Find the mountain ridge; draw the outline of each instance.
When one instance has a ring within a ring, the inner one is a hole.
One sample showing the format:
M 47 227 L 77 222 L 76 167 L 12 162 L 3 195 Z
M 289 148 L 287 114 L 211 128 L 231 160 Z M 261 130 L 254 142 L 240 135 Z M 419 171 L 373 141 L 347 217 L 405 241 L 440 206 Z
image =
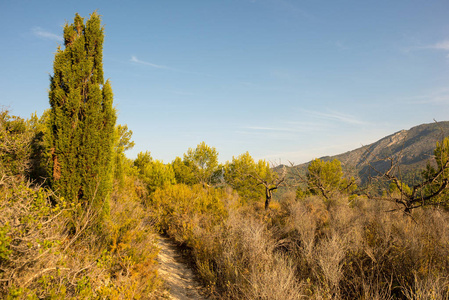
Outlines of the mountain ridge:
M 324 156 L 319 159 L 327 161 L 335 159 L 340 160 L 344 172 L 349 175 L 360 178 L 362 184 L 366 183 L 370 177 L 378 175 L 378 172 L 384 172 L 388 170 L 391 165 L 391 161 L 397 164 L 398 168 L 395 172 L 400 172 L 405 181 L 410 183 L 416 180 L 421 176 L 421 172 L 426 166 L 429 161 L 432 163 L 433 154 L 437 141 L 441 141 L 444 137 L 449 136 L 449 121 L 436 122 L 418 125 L 406 130 L 401 130 L 382 138 L 375 142 L 344 153 L 331 156 Z M 301 174 L 305 174 L 308 166 L 310 162 L 291 167 Z

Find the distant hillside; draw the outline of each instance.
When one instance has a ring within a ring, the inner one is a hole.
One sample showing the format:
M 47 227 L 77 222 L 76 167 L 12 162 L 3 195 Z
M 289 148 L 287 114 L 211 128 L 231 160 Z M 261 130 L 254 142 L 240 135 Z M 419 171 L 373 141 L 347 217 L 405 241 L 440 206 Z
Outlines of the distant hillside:
M 370 177 L 377 175 L 373 168 L 381 172 L 388 170 L 391 162 L 381 160 L 390 157 L 399 162 L 401 174 L 404 181 L 410 183 L 415 179 L 420 176 L 421 171 L 426 167 L 428 161 L 432 160 L 436 142 L 449 135 L 449 121 L 434 123 L 424 124 L 414 127 L 408 130 L 402 130 L 393 134 L 383 138 L 376 142 L 339 155 L 322 157 L 321 160 L 330 160 L 337 159 L 341 162 L 345 172 L 361 179 L 364 184 Z M 308 162 L 294 167 L 296 172 L 305 173 L 309 164 Z

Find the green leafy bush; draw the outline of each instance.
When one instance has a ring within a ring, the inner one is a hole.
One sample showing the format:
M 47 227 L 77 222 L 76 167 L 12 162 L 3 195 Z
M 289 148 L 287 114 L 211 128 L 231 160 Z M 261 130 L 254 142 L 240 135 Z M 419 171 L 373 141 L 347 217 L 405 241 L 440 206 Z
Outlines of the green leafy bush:
M 224 191 L 220 189 L 205 188 L 201 185 L 188 186 L 183 184 L 178 184 L 156 190 L 151 197 L 151 209 L 158 220 L 160 228 L 178 241 L 191 246 L 199 242 L 194 237 L 194 232 L 199 226 L 207 228 L 211 228 L 221 223 L 227 214 L 223 200 L 226 196 Z
M 2 110 L 0 113 L 0 170 L 4 176 L 20 175 L 24 176 L 30 168 L 31 163 L 29 159 L 31 154 L 31 144 L 34 132 L 30 127 L 27 121 L 19 117 L 10 115 L 8 110 Z

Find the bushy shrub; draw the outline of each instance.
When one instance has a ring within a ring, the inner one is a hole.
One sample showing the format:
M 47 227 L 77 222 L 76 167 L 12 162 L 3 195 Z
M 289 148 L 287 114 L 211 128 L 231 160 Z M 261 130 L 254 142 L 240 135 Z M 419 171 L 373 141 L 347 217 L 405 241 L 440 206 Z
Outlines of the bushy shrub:
M 102 235 L 88 228 L 93 225 L 91 216 L 81 215 L 79 221 L 79 230 L 75 234 L 69 231 L 67 225 L 75 207 L 67 204 L 64 200 L 53 195 L 52 191 L 37 187 L 13 177 L 3 177 L 0 183 L 0 298 L 28 299 L 41 298 L 75 298 L 80 299 L 107 298 L 111 299 L 156 298 L 162 282 L 157 277 L 156 257 L 158 252 L 155 237 L 140 200 L 131 190 L 115 191 L 111 207 L 111 216 L 104 225 Z
M 413 212 L 412 216 L 405 215 L 401 212 L 390 212 L 394 206 L 387 202 L 371 201 L 360 197 L 352 200 L 350 206 L 347 199 L 334 199 L 334 205 L 327 209 L 320 197 L 310 197 L 298 202 L 287 202 L 283 204 L 288 219 L 285 226 L 281 228 L 289 244 L 296 245 L 288 255 L 295 258 L 298 278 L 309 282 L 309 296 L 315 298 L 362 299 L 383 299 L 402 298 L 415 299 L 416 295 L 424 295 L 421 288 L 428 285 L 432 278 L 439 278 L 433 289 L 438 296 L 434 299 L 447 299 L 449 295 L 447 273 L 449 269 L 449 215 L 444 210 L 428 209 Z
M 65 212 L 69 209 L 63 200 L 58 201 L 56 205 L 52 205 L 49 199 L 51 192 L 41 188 L 33 187 L 28 183 L 13 177 L 3 177 L 0 183 L 0 268 L 0 295 L 33 295 L 37 297 L 47 296 L 53 294 L 65 294 L 65 288 L 61 290 L 62 286 L 49 283 L 49 278 L 68 270 L 65 264 L 62 245 L 67 239 L 64 216 Z
M 183 184 L 178 184 L 156 190 L 151 197 L 151 209 L 158 220 L 159 228 L 177 240 L 178 242 L 185 243 L 189 246 L 193 246 L 200 241 L 194 240 L 194 231 L 200 227 L 211 228 L 221 223 L 227 214 L 223 200 L 225 193 L 222 189 L 205 188 L 201 185 L 188 186 Z
M 145 185 L 147 189 L 150 194 L 154 192 L 159 188 L 163 188 L 167 186 L 172 185 L 176 183 L 175 176 L 172 165 L 170 164 L 165 164 L 161 161 L 153 159 L 148 151 L 139 153 L 137 158 L 134 161 L 134 166 L 137 168 L 139 176 L 141 180 Z
M 34 133 L 25 119 L 16 116 L 10 115 L 8 110 L 2 110 L 0 113 L 0 170 L 4 176 L 24 176 L 29 170 L 31 165 L 30 158 L 32 150 L 31 145 Z
M 219 298 L 242 299 L 298 299 L 301 295 L 301 285 L 295 278 L 295 270 L 292 260 L 285 254 L 278 250 L 279 244 L 263 222 L 255 218 L 242 207 L 237 195 L 231 190 L 204 188 L 199 185 L 191 187 L 184 185 L 175 185 L 156 191 L 152 196 L 152 209 L 159 218 L 159 225 L 161 229 L 180 243 L 185 244 L 191 251 L 192 259 L 196 264 L 198 273 L 211 293 Z
M 43 158 L 33 155 L 35 138 L 40 131 L 39 119 L 35 116 L 29 121 L 14 117 L 3 111 L 0 116 L 0 299 L 57 299 L 72 298 L 81 299 L 104 298 L 112 299 L 157 298 L 162 283 L 157 276 L 157 267 L 156 258 L 158 251 L 152 224 L 148 219 L 143 204 L 146 194 L 133 167 L 123 167 L 120 179 L 116 181 L 110 208 L 110 215 L 98 224 L 95 210 L 83 209 L 79 205 L 58 196 L 54 191 L 26 179 L 34 159 Z M 36 161 L 38 167 L 42 161 Z
M 343 196 L 332 200 L 333 206 L 328 206 L 320 196 L 311 196 L 299 201 L 291 197 L 279 203 L 273 203 L 267 212 L 257 202 L 243 205 L 236 194 L 229 190 L 204 188 L 200 186 L 173 185 L 156 191 L 151 198 L 151 210 L 157 218 L 160 228 L 180 243 L 187 246 L 200 276 L 212 295 L 220 299 L 374 299 L 413 298 L 417 295 L 437 295 L 440 299 L 448 296 L 448 281 L 446 276 L 449 264 L 447 245 L 449 238 L 449 216 L 443 211 L 431 210 L 415 212 L 412 219 L 399 213 L 385 213 L 392 208 L 390 203 L 370 201 L 361 197 L 349 199 Z M 424 287 L 432 287 L 432 293 L 424 292 Z M 439 279 L 434 284 L 430 284 L 432 278 Z

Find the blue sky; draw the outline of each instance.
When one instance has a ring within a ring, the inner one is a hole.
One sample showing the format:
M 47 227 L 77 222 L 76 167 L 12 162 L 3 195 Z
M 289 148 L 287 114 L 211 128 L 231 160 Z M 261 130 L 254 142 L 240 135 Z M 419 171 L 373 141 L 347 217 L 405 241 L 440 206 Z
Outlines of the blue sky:
M 44 1 L 0 0 L 0 105 L 7 106 L 13 114 L 28 118 L 34 111 L 40 115 L 48 107 L 48 91 L 55 50 L 61 40 L 63 24 L 72 22 L 76 12 L 85 17 L 97 9 L 105 28 L 104 61 L 105 77 L 111 79 L 119 124 L 127 124 L 132 131 L 136 146 L 126 154 L 133 159 L 141 151 L 150 151 L 153 157 L 168 163 L 203 141 L 217 148 L 222 162 L 247 151 L 256 159 L 263 158 L 275 163 L 302 163 L 320 156 L 338 154 L 371 143 L 389 134 L 424 123 L 449 120 L 449 1 L 380 0 L 372 1 L 253 0 L 153 1 Z

